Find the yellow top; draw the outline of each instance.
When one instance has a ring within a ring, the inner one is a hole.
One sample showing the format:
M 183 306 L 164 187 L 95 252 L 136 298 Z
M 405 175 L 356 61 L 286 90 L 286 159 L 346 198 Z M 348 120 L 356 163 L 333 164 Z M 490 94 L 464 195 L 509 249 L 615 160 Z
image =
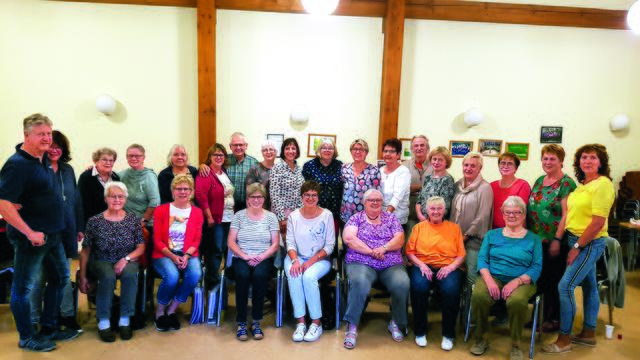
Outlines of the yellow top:
M 432 224 L 427 221 L 423 221 L 416 225 L 413 229 L 406 246 L 406 254 L 412 254 L 429 266 L 437 268 L 449 265 L 454 261 L 456 257 L 464 257 L 466 253 L 464 246 L 462 233 L 460 227 L 456 224 L 448 221 L 444 221 L 440 224 Z
M 577 236 L 581 236 L 591 222 L 593 216 L 599 216 L 608 219 L 609 213 L 613 203 L 615 196 L 612 182 L 606 176 L 601 176 L 585 185 L 579 184 L 575 191 L 570 194 L 568 198 L 568 214 L 567 218 L 566 229 Z M 596 238 L 608 236 L 608 221 L 606 219 L 602 230 L 594 237 Z

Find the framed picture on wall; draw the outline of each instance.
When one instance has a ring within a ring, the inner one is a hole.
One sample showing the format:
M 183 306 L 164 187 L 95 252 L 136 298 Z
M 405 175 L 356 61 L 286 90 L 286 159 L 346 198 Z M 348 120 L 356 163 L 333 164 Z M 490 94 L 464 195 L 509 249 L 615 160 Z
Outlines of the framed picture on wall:
M 329 134 L 316 134 L 308 133 L 308 140 L 307 157 L 315 157 L 315 150 L 317 146 L 319 146 L 323 139 L 331 139 L 337 147 L 336 137 L 338 136 Z
M 274 143 L 276 151 L 276 156 L 279 156 L 281 147 L 284 140 L 284 134 L 266 134 L 266 139 L 271 141 Z
M 540 134 L 540 143 L 558 143 L 556 144 L 562 143 L 562 139 L 563 127 L 555 126 L 542 126 Z
M 478 146 L 478 152 L 484 156 L 498 157 L 501 152 L 503 140 L 487 139 L 479 139 Z
M 505 146 L 506 146 L 505 151 L 507 152 L 511 152 L 516 154 L 520 160 L 528 160 L 529 150 L 529 143 L 525 143 L 507 142 Z
M 411 158 L 411 138 L 399 138 L 402 144 L 402 147 L 401 160 L 407 160 Z
M 449 148 L 452 157 L 463 157 L 468 153 L 472 151 L 473 147 L 473 141 L 468 141 L 450 140 L 449 143 Z

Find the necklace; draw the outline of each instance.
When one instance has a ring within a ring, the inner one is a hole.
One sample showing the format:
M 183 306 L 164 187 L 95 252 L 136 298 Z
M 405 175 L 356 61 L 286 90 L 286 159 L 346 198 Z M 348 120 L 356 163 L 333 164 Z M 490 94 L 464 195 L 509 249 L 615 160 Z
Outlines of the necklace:
M 521 230 L 513 231 L 505 226 L 504 231 L 504 235 L 508 237 L 513 237 L 518 238 L 523 237 L 523 234 L 525 234 L 527 230 L 524 228 L 519 229 Z
M 514 178 L 512 181 L 507 184 L 503 184 L 503 179 L 500 180 L 500 187 L 503 188 L 510 188 L 517 180 L 517 178 Z
M 316 206 L 313 210 L 304 210 L 307 209 L 303 207 L 300 211 L 302 216 L 306 219 L 312 219 L 316 217 L 319 209 L 320 208 Z M 311 211 L 311 213 L 307 213 L 310 211 Z
M 379 214 L 375 217 L 374 218 L 370 217 L 369 216 L 366 212 L 365 210 L 365 214 L 370 221 L 374 221 L 378 219 L 380 216 L 380 214 Z

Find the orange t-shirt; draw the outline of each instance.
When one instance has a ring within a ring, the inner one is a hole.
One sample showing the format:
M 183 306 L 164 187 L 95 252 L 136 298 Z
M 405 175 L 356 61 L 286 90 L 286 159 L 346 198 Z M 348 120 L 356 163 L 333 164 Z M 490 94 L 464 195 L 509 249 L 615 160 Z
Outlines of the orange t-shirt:
M 449 265 L 454 261 L 456 257 L 464 257 L 466 253 L 463 242 L 463 238 L 461 230 L 457 224 L 447 221 L 440 224 L 432 224 L 427 221 L 423 221 L 416 225 L 413 229 L 406 246 L 406 254 L 412 254 L 429 266 L 437 268 Z

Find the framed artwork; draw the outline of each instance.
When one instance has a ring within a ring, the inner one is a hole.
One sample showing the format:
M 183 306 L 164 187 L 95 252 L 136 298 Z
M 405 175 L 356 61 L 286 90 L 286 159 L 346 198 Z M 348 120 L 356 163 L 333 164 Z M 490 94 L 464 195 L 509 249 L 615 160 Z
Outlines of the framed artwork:
M 276 152 L 276 156 L 279 156 L 281 147 L 284 140 L 284 134 L 267 134 L 265 139 L 272 141 L 275 145 Z
M 488 156 L 495 157 L 499 156 L 502 151 L 502 146 L 503 140 L 487 139 L 480 139 L 478 143 L 478 152 L 484 156 Z
M 307 157 L 315 157 L 315 150 L 317 146 L 319 146 L 323 139 L 329 139 L 333 140 L 333 143 L 337 145 L 336 139 L 337 137 L 336 135 L 328 134 L 316 134 L 308 133 L 308 140 Z
M 472 151 L 473 147 L 473 141 L 472 141 L 449 140 L 449 148 L 452 157 L 464 157 L 468 153 Z
M 555 126 L 542 126 L 540 133 L 540 143 L 555 143 L 557 144 L 562 143 L 562 139 L 563 127 Z
M 528 160 L 529 151 L 530 145 L 529 147 L 529 143 L 525 143 L 507 142 L 505 146 L 506 146 L 506 152 L 510 152 L 514 153 L 518 156 L 520 160 Z
M 411 158 L 411 138 L 399 138 L 399 139 L 402 143 L 401 161 L 402 160 L 407 160 Z

